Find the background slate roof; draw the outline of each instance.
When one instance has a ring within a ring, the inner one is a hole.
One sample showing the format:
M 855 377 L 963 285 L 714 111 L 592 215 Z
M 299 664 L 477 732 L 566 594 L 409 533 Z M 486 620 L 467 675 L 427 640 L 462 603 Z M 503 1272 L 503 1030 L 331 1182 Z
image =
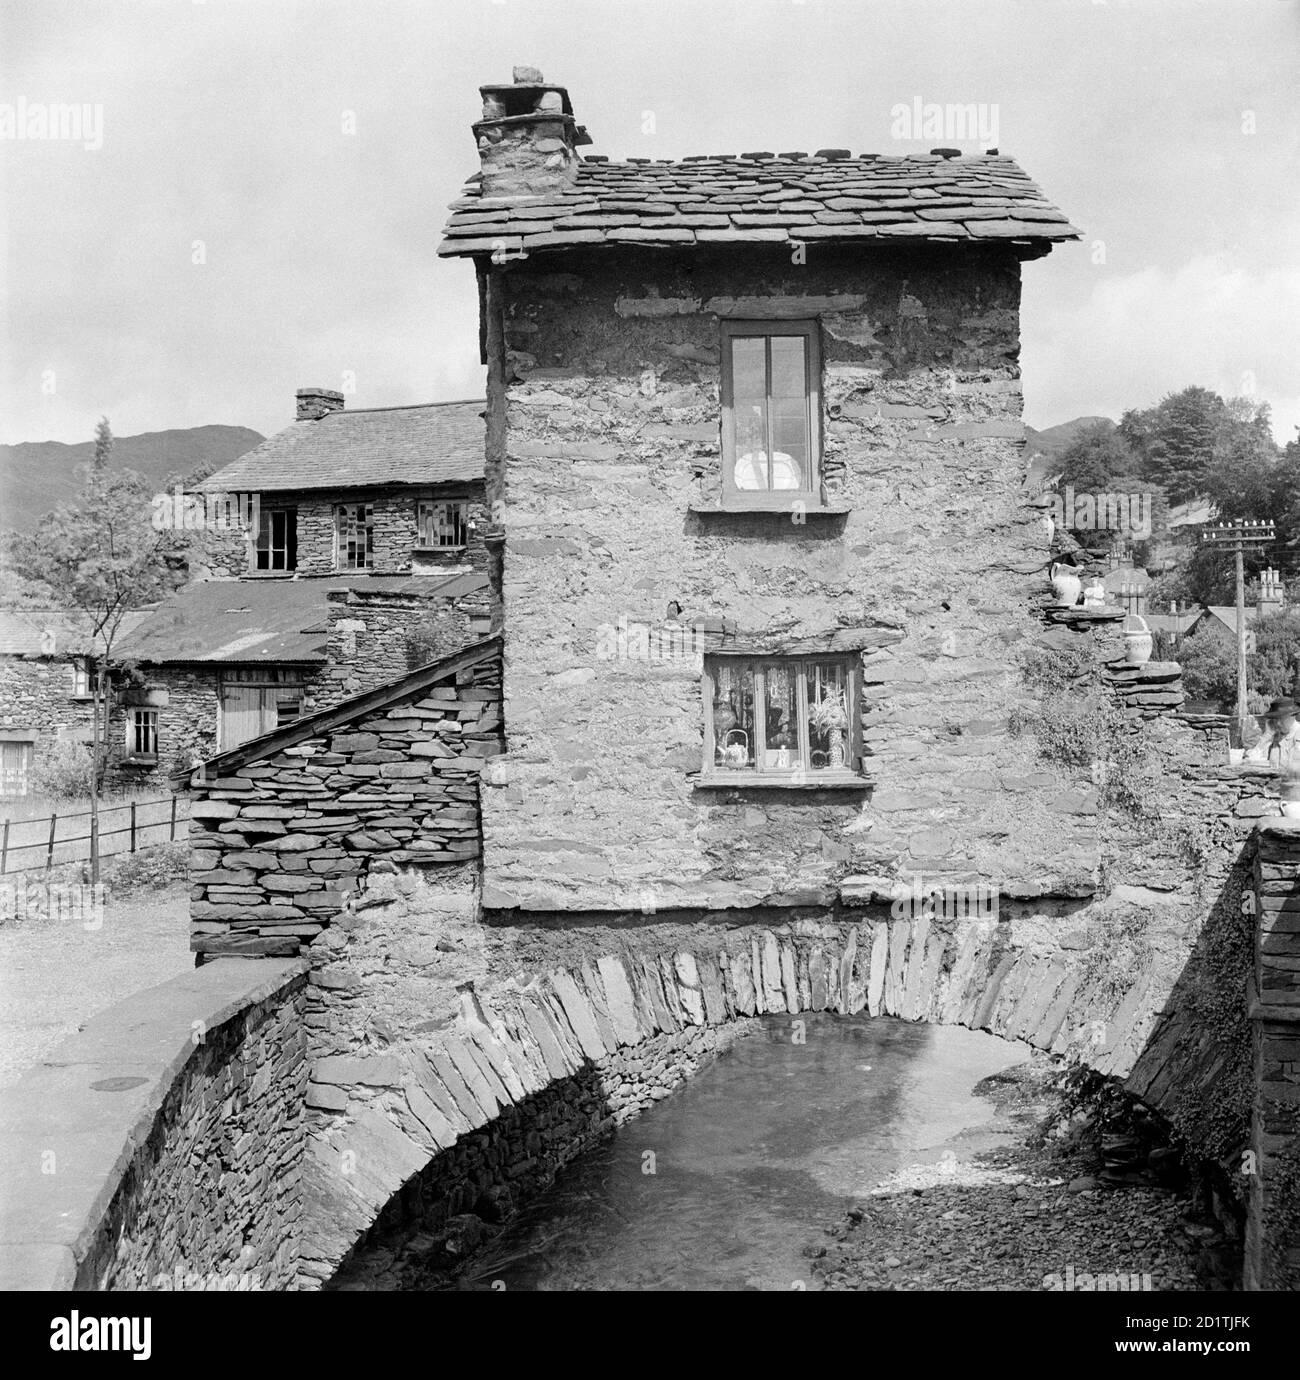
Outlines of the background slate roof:
M 438 253 L 443 256 L 501 252 L 508 254 L 591 244 L 632 243 L 672 245 L 800 240 L 1061 241 L 1080 236 L 1010 157 L 987 155 L 977 157 L 842 155 L 834 150 L 827 155 L 721 156 L 670 161 L 586 159 L 578 164 L 576 182 L 564 191 L 546 195 L 484 198 L 474 178 L 455 203 Z
M 65 610 L 23 610 L 19 611 L 0 611 L 0 655 L 14 655 L 34 657 L 52 654 L 42 652 L 42 639 L 47 630 L 55 634 L 54 656 L 59 657 L 79 654 L 87 650 L 85 632 L 85 619 Z M 131 612 L 124 614 L 118 636 L 123 643 L 131 633 L 148 615 L 144 612 Z
M 210 492 L 265 492 L 389 485 L 421 485 L 478 480 L 484 475 L 485 435 L 484 402 L 460 401 L 391 408 L 332 412 L 314 421 L 296 421 L 202 482 L 197 489 Z
M 141 626 L 118 646 L 122 657 L 151 664 L 205 662 L 241 664 L 322 662 L 326 655 L 328 593 L 347 588 L 456 598 L 488 583 L 486 576 L 476 572 L 454 576 L 359 576 L 315 579 L 221 580 L 194 582 L 150 613 Z

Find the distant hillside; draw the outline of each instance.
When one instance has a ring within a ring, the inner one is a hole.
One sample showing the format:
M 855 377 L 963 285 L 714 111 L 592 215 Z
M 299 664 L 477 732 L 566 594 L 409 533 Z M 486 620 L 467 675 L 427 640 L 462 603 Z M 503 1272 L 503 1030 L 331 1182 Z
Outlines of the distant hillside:
M 43 514 L 74 497 L 79 485 L 78 467 L 92 460 L 93 440 L 72 444 L 49 441 L 0 446 L 0 527 L 29 532 Z M 111 467 L 138 471 L 160 488 L 169 477 L 221 466 L 242 455 L 265 439 L 259 433 L 246 427 L 213 425 L 184 429 L 176 429 L 115 438 Z
M 1041 454 L 1054 456 L 1065 450 L 1082 432 L 1100 422 L 1113 430 L 1116 424 L 1109 418 L 1098 416 L 1087 416 L 1078 418 L 1038 431 L 1029 426 L 1025 426 L 1026 450 L 1027 455 Z

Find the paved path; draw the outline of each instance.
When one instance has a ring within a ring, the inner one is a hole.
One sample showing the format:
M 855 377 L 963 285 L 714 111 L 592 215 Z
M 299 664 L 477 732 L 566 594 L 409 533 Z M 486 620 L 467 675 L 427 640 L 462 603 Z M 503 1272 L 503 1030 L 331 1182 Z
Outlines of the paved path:
M 183 886 L 166 891 L 127 896 L 107 904 L 101 929 L 88 931 L 75 921 L 10 921 L 0 927 L 0 1087 L 9 1085 L 63 1037 L 76 1031 L 88 1017 L 123 998 L 194 968 L 188 945 L 188 904 Z

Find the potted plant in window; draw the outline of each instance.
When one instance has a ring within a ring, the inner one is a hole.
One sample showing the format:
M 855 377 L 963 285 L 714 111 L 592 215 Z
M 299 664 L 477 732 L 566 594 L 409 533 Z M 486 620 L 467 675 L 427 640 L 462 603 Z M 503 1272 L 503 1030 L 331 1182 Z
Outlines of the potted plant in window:
M 829 755 L 828 766 L 833 769 L 844 767 L 846 762 L 845 735 L 850 723 L 846 698 L 843 689 L 834 686 L 824 688 L 819 699 L 809 706 L 808 714 L 810 727 L 828 740 Z

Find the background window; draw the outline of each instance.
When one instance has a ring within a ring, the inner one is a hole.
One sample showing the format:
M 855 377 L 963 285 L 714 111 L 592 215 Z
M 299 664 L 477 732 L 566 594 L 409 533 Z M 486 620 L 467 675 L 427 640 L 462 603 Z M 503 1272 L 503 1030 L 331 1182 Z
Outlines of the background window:
M 134 708 L 130 712 L 130 719 L 128 723 L 128 751 L 133 758 L 155 758 L 158 753 L 158 711 L 151 709 Z
M 706 725 L 706 771 L 784 775 L 857 770 L 855 664 L 848 659 L 710 657 L 705 663 Z
M 296 570 L 296 508 L 262 509 L 259 516 L 259 526 L 254 549 L 254 569 L 259 570 Z
M 467 522 L 464 503 L 457 501 L 445 501 L 441 502 L 423 501 L 419 505 L 419 544 L 422 548 L 437 549 L 457 549 L 467 546 Z
M 369 504 L 346 504 L 336 507 L 337 545 L 337 567 L 341 569 L 369 569 L 373 562 L 373 506 Z
M 820 364 L 817 355 L 816 326 L 810 323 L 775 323 L 727 322 L 723 324 L 724 490 L 735 496 L 811 492 L 818 488 L 817 457 Z
M 71 664 L 72 682 L 72 697 L 77 698 L 89 698 L 92 692 L 91 681 L 91 665 L 89 657 L 80 657 L 73 660 Z

